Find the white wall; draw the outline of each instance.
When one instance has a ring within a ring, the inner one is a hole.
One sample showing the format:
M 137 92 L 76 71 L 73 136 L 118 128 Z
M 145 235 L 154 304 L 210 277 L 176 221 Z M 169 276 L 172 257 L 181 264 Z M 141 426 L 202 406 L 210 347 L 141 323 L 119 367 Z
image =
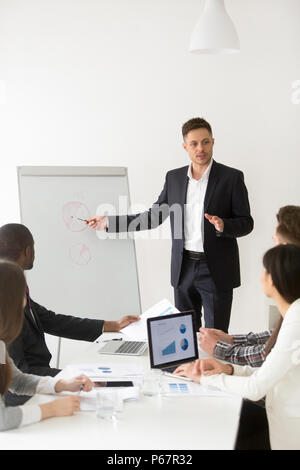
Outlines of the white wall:
M 276 212 L 284 204 L 299 204 L 300 105 L 292 102 L 292 84 L 300 78 L 300 0 L 227 0 L 226 4 L 240 36 L 241 54 L 230 56 L 197 56 L 187 52 L 190 35 L 204 4 L 198 0 L 0 0 L 0 147 L 1 169 L 0 176 L 1 198 L 0 224 L 19 221 L 16 165 L 115 165 L 128 167 L 132 202 L 150 206 L 161 191 L 166 170 L 188 164 L 187 156 L 181 146 L 181 124 L 192 117 L 203 116 L 213 125 L 215 140 L 215 160 L 244 170 L 255 224 L 253 233 L 239 241 L 243 287 L 235 290 L 231 326 L 233 332 L 252 330 L 256 331 L 266 327 L 265 302 L 259 283 L 262 253 L 271 246 Z M 170 240 L 142 240 L 138 236 L 137 252 L 143 310 L 167 295 L 172 301 L 172 290 L 170 286 Z

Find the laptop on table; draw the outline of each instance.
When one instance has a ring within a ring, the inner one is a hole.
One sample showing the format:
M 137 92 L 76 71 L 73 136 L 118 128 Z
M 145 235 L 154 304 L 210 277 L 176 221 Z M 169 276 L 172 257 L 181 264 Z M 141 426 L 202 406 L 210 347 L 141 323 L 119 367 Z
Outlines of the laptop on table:
M 161 317 L 148 318 L 147 322 L 148 344 L 151 368 L 156 369 L 160 369 L 171 374 L 180 365 L 198 359 L 198 353 L 197 338 L 195 324 L 195 312 L 192 310 L 174 314 L 168 315 Z

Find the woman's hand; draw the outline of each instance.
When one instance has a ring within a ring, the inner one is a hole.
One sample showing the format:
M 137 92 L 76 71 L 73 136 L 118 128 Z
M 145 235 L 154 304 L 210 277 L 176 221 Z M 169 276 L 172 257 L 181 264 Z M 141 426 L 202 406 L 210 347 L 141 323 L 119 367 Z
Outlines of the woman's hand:
M 199 358 L 197 361 L 181 365 L 172 373 L 175 375 L 189 377 L 194 381 L 200 383 L 201 376 L 206 376 L 224 373 L 231 376 L 233 372 L 233 368 L 231 364 L 224 364 L 220 362 L 213 358 L 209 358 L 201 360 Z
M 233 373 L 233 366 L 230 364 L 225 364 L 213 358 L 206 358 L 208 359 L 198 360 L 195 362 L 194 369 L 193 373 L 195 377 L 199 377 L 203 376 L 207 376 L 224 373 L 228 375 L 232 375 Z
M 86 376 L 82 374 L 83 375 L 81 375 L 70 380 L 59 380 L 55 385 L 55 392 L 58 393 L 64 391 L 76 392 L 81 390 L 86 392 L 91 391 L 94 386 L 94 383 Z
M 192 362 L 178 366 L 176 370 L 173 373 L 174 375 L 187 377 L 193 379 L 193 380 L 198 378 L 194 376 L 194 369 L 195 363 L 193 362 Z
M 42 416 L 42 420 L 47 418 L 54 417 L 70 416 L 75 412 L 80 410 L 80 403 L 81 397 L 77 395 L 78 396 L 68 396 L 60 398 L 48 403 L 40 405 Z

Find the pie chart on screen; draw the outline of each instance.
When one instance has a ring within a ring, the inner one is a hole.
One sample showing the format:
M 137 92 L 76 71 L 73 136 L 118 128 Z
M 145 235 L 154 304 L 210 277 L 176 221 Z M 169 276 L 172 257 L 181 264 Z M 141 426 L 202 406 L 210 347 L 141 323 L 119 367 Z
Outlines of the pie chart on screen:
M 183 335 L 186 331 L 186 325 L 185 324 L 181 324 L 180 327 L 180 331 Z
M 185 338 L 181 340 L 180 344 L 181 348 L 183 351 L 187 350 L 189 344 L 187 339 Z

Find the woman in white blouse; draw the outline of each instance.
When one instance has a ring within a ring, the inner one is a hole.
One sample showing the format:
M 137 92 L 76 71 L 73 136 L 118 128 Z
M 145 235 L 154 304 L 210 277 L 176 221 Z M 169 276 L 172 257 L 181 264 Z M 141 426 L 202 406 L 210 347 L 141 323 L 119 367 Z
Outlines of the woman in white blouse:
M 67 381 L 51 377 L 42 377 L 30 374 L 25 374 L 18 370 L 7 354 L 6 345 L 16 338 L 21 330 L 23 319 L 23 310 L 26 303 L 25 297 L 26 283 L 24 275 L 20 267 L 14 263 L 6 261 L 0 261 L 0 431 L 11 429 L 42 420 L 50 417 L 71 415 L 80 408 L 80 396 L 69 396 L 56 399 L 49 403 L 38 405 L 30 405 L 11 407 L 5 407 L 4 395 L 9 389 L 17 394 L 33 395 L 37 393 L 57 393 L 63 391 L 75 392 L 81 389 L 87 391 L 92 390 L 93 384 L 87 377 L 83 375 Z
M 238 366 L 220 362 L 213 358 L 199 360 L 177 371 L 177 375 L 186 375 L 206 386 L 212 386 L 224 391 L 239 395 L 253 401 L 257 401 L 266 396 L 266 408 L 269 425 L 271 448 L 279 450 L 300 450 L 300 444 L 300 248 L 292 245 L 279 245 L 268 251 L 264 256 L 263 260 L 264 270 L 260 279 L 265 295 L 274 299 L 282 317 L 267 346 L 267 356 L 261 368 L 253 368 L 249 366 Z

